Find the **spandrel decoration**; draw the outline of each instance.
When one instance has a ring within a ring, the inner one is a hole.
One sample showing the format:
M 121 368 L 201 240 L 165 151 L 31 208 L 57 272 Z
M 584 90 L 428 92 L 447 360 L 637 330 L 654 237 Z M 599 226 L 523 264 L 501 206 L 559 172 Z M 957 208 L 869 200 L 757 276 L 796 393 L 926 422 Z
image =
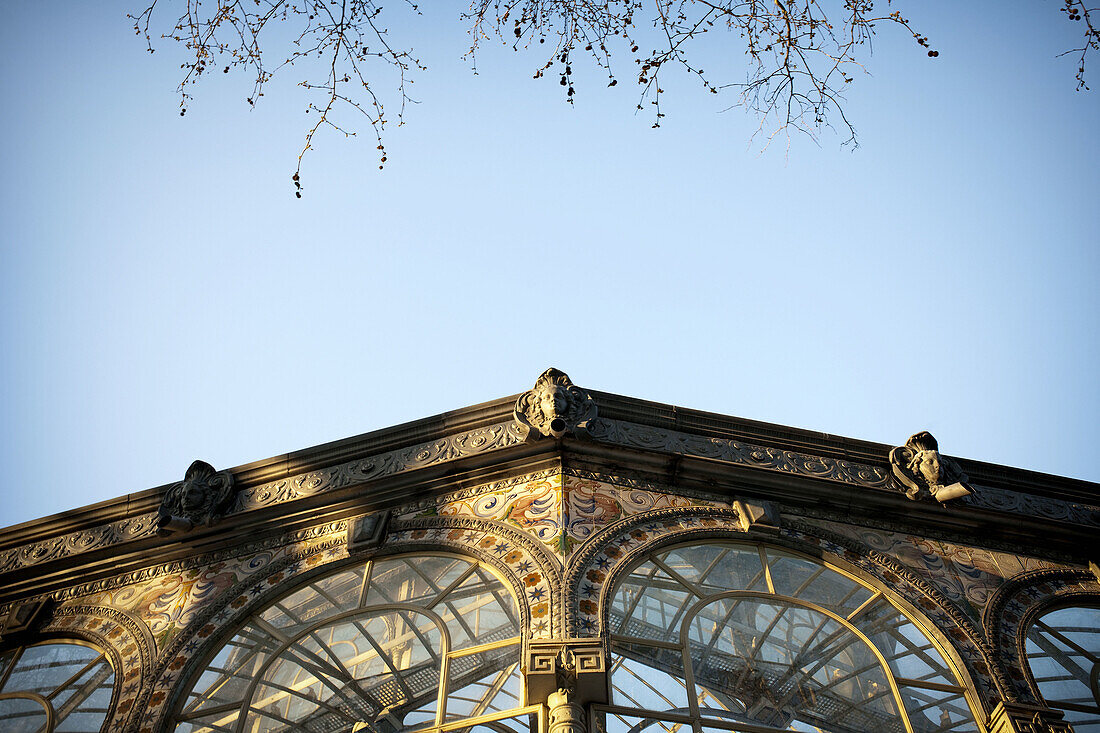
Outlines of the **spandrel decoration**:
M 906 496 L 914 500 L 931 497 L 942 503 L 972 494 L 966 475 L 955 461 L 939 453 L 937 440 L 926 430 L 909 437 L 905 446 L 893 448 L 889 454 L 889 460 L 894 476 L 906 489 Z
M 187 470 L 184 480 L 173 485 L 167 492 L 158 511 L 156 526 L 158 535 L 165 536 L 189 531 L 197 526 L 210 526 L 219 521 L 228 509 L 234 496 L 233 477 L 229 471 L 218 472 L 210 464 L 196 459 Z
M 597 417 L 597 406 L 595 400 L 584 390 L 573 384 L 567 374 L 555 368 L 549 368 L 540 375 L 533 388 L 519 397 L 515 406 L 514 417 L 526 434 L 527 439 L 546 437 L 560 438 L 567 433 L 587 438 L 589 423 Z

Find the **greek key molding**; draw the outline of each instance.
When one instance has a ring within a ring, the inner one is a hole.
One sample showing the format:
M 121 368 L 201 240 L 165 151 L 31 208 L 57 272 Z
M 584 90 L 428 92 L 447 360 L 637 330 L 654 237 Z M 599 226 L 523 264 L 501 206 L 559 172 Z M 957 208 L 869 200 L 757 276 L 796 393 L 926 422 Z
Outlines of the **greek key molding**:
M 1100 604 L 1100 583 L 1089 569 L 1044 568 L 1018 574 L 1001 586 L 990 600 L 983 613 L 982 623 L 997 660 L 1011 684 L 1005 695 L 1009 701 L 1043 705 L 1042 697 L 1027 662 L 1025 644 L 1027 630 L 1038 616 L 1055 608 L 1087 603 Z

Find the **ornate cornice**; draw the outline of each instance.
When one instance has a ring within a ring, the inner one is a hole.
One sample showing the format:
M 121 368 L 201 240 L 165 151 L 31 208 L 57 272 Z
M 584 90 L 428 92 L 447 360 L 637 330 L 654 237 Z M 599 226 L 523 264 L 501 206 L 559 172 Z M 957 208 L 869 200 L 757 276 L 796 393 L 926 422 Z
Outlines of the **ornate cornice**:
M 517 424 L 509 421 L 406 447 L 273 481 L 241 490 L 227 515 L 234 515 L 340 489 L 380 478 L 457 460 L 470 456 L 503 449 L 523 442 Z M 83 553 L 154 536 L 158 517 L 157 511 L 144 514 L 0 552 L 0 574 Z
M 597 418 L 590 422 L 589 433 L 594 440 L 621 446 L 720 461 L 730 464 L 784 474 L 829 481 L 867 489 L 889 491 L 904 494 L 909 490 L 893 476 L 883 455 L 884 465 L 875 465 L 765 446 L 725 438 L 706 436 L 623 421 Z M 1100 527 L 1100 507 L 975 484 L 973 493 L 957 500 L 959 506 L 1009 513 L 1015 513 L 1033 517 Z
M 696 458 L 788 476 L 813 479 L 865 490 L 904 494 L 905 489 L 890 472 L 884 454 L 881 466 L 819 455 L 601 417 L 586 420 L 586 435 L 598 444 Z M 512 419 L 317 469 L 249 486 L 245 480 L 226 516 L 237 515 L 471 457 L 508 449 L 524 444 L 524 427 Z M 135 541 L 155 542 L 157 512 L 152 511 L 0 551 L 0 575 L 50 562 Z M 1100 507 L 974 484 L 974 493 L 957 501 L 959 507 L 1014 514 L 1100 528 Z

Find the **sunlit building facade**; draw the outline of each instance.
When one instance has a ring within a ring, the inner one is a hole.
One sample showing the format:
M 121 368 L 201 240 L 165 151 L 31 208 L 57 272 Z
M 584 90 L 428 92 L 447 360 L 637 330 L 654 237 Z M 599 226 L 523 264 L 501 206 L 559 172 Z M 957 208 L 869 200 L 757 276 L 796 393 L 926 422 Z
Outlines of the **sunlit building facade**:
M 885 446 L 581 389 L 553 368 L 523 394 L 232 469 L 194 462 L 180 482 L 4 530 L 0 536 L 0 731 L 218 732 L 627 733 L 703 732 L 942 733 L 1100 733 L 1100 495 L 1096 484 L 945 456 L 928 432 Z

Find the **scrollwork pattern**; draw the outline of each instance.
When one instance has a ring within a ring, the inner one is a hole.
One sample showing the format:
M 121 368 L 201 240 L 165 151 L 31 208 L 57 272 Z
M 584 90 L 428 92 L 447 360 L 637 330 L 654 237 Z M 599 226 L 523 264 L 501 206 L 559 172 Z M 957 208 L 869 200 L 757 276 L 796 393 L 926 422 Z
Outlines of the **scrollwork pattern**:
M 152 535 L 155 530 L 156 512 L 148 513 L 49 539 L 44 541 L 10 549 L 0 553 L 0 574 L 119 543 L 126 542 Z
M 757 468 L 830 480 L 871 488 L 902 490 L 886 468 L 745 443 L 730 439 L 700 436 L 678 431 L 656 428 L 628 422 L 595 418 L 589 432 L 597 440 L 653 450 L 658 450 L 715 459 Z

